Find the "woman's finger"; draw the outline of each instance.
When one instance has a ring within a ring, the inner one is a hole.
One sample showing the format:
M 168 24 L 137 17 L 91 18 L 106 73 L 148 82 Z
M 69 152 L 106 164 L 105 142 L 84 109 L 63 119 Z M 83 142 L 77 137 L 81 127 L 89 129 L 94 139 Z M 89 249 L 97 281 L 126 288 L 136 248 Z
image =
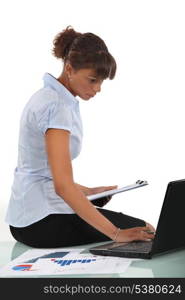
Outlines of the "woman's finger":
M 108 190 L 116 189 L 118 186 L 116 185 L 112 186 L 107 186 L 103 187 L 105 191 Z
M 152 224 L 146 223 L 146 225 L 151 231 L 155 232 L 155 228 L 151 225 Z
M 154 234 L 146 232 L 147 231 L 143 231 L 142 235 L 144 239 L 149 239 L 150 240 L 154 238 Z

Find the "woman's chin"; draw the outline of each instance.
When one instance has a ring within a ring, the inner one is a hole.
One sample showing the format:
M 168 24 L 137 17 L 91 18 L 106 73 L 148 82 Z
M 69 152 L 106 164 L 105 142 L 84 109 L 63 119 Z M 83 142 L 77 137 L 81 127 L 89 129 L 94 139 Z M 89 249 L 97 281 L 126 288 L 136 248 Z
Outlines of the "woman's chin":
M 84 95 L 79 95 L 80 98 L 84 100 L 88 100 L 93 97 L 89 96 L 91 95 L 86 94 Z

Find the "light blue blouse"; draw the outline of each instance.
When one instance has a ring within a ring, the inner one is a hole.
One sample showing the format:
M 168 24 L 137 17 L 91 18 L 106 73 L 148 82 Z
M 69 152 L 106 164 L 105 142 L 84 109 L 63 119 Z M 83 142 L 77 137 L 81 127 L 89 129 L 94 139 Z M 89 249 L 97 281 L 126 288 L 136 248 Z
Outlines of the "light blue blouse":
M 55 192 L 52 176 L 48 162 L 45 146 L 45 133 L 48 128 L 53 128 L 64 129 L 70 131 L 70 147 L 71 159 L 76 158 L 79 154 L 81 149 L 82 135 L 82 125 L 79 107 L 79 101 L 54 77 L 47 73 L 43 77 L 44 83 L 44 87 L 37 91 L 30 99 L 23 110 L 20 122 L 19 140 L 18 147 L 18 157 L 17 166 L 14 172 L 14 179 L 11 191 L 11 195 L 5 221 L 9 224 L 15 227 L 24 227 L 36 222 L 50 214 L 59 213 L 69 214 L 74 212 L 61 197 L 58 196 Z

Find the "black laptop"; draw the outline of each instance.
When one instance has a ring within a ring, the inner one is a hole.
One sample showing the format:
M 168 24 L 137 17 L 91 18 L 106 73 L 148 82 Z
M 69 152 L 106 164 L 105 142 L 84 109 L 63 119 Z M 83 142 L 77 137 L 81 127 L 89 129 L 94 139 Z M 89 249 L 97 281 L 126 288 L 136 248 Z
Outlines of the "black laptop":
M 122 257 L 135 258 L 150 258 L 154 255 L 163 253 L 182 248 L 185 248 L 185 179 L 181 180 L 173 181 L 168 184 L 157 227 L 155 234 L 154 240 L 145 242 L 141 241 L 137 241 L 126 243 L 118 243 L 114 242 L 108 243 L 89 249 L 90 252 L 96 255 L 101 255 Z

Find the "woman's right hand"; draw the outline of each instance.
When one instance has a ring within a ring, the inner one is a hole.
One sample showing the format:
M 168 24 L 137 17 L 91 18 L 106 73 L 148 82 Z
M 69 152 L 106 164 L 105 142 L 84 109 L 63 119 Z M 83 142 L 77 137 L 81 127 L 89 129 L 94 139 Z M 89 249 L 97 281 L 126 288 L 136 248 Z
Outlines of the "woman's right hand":
M 147 226 L 143 227 L 135 227 L 127 229 L 123 229 L 119 230 L 116 240 L 116 242 L 124 242 L 141 241 L 146 241 L 150 240 L 154 238 L 154 234 L 149 233 L 146 231 L 150 231 L 152 230 L 148 227 Z

